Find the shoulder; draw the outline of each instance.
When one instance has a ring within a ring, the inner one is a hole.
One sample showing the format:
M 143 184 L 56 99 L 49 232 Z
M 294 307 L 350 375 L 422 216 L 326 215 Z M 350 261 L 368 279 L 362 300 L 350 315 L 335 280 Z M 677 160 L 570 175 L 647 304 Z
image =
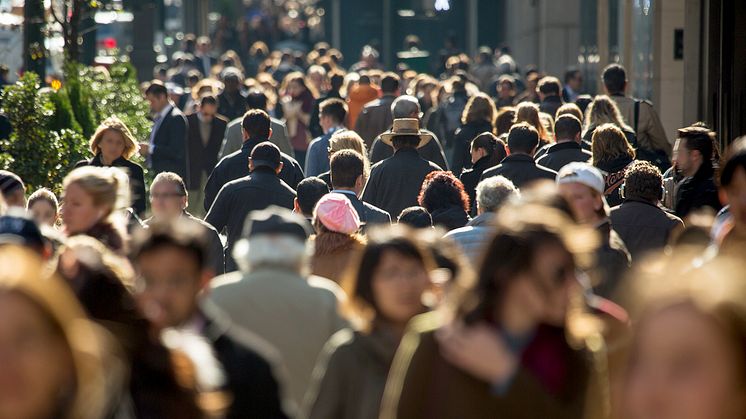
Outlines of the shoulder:
M 219 296 L 224 293 L 229 291 L 236 286 L 242 281 L 243 277 L 241 273 L 237 271 L 218 276 L 212 279 L 210 286 L 210 297 L 214 297 Z
M 223 126 L 227 126 L 227 125 L 230 121 L 225 117 L 221 115 L 216 115 L 214 121 L 217 124 Z
M 271 121 L 271 125 L 273 125 L 281 127 L 285 127 L 285 122 L 284 122 L 281 120 L 275 118 L 271 118 L 270 123 Z
M 90 160 L 82 160 L 77 162 L 74 166 L 74 168 L 78 168 L 91 165 L 92 163 L 92 159 L 88 159 Z
M 293 157 L 283 152 L 281 152 L 281 158 L 283 162 L 284 165 L 289 165 L 294 167 L 300 169 L 300 166 L 297 160 Z
M 390 216 L 390 214 L 386 211 L 373 205 L 363 201 L 361 201 L 366 209 L 367 210 L 371 212 L 386 216 Z
M 203 220 L 193 216 L 189 214 L 188 213 L 187 218 L 189 221 L 200 225 L 207 230 L 209 230 L 211 233 L 218 234 L 216 229 L 211 225 Z
M 345 301 L 346 297 L 344 292 L 341 287 L 334 282 L 326 278 L 314 275 L 310 275 L 307 279 L 308 285 L 319 295 L 325 297 L 331 297 L 335 301 Z

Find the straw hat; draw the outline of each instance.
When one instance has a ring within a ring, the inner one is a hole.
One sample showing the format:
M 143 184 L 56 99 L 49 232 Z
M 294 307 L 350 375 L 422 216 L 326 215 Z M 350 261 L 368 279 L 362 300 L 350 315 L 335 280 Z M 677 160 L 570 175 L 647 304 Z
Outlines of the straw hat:
M 415 118 L 399 118 L 393 120 L 393 124 L 390 130 L 385 132 L 380 135 L 381 141 L 390 146 L 393 146 L 392 141 L 395 136 L 407 136 L 411 135 L 420 137 L 420 141 L 416 148 L 420 148 L 427 144 L 432 138 L 431 134 L 428 133 L 419 129 L 419 120 Z

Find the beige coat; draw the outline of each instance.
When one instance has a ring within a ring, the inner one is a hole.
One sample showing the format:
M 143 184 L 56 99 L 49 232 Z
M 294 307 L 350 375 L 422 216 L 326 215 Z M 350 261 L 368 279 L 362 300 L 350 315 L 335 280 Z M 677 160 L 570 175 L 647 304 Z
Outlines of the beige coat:
M 346 322 L 340 317 L 337 307 L 342 292 L 337 285 L 327 279 L 316 277 L 305 278 L 291 271 L 265 268 L 250 273 L 246 275 L 236 272 L 215 278 L 207 298 L 228 314 L 234 323 L 258 335 L 277 349 L 287 370 L 289 395 L 300 406 L 310 381 L 313 369 L 319 354 L 327 341 L 334 333 L 347 326 Z
M 651 150 L 655 149 L 665 151 L 669 158 L 672 154 L 672 145 L 673 141 L 668 140 L 660 119 L 651 102 L 647 101 L 640 101 L 637 127 L 634 126 L 634 117 L 635 99 L 627 96 L 610 96 L 616 103 L 626 123 L 636 131 L 637 140 L 640 146 L 646 149 Z

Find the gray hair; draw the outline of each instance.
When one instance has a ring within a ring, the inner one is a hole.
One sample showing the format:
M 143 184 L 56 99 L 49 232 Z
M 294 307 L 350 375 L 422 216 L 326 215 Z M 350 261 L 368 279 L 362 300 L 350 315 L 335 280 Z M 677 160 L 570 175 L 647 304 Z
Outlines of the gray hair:
M 289 235 L 281 234 L 260 234 L 246 239 L 239 240 L 233 250 L 233 256 L 240 270 L 244 273 L 248 273 L 260 268 L 276 268 L 288 270 L 307 276 L 310 257 L 313 252 L 313 245 L 308 242 Z
M 510 199 L 521 196 L 518 190 L 510 180 L 502 176 L 493 176 L 483 180 L 476 186 L 476 195 L 477 207 L 484 212 L 495 212 Z
M 393 101 L 391 105 L 391 109 L 392 115 L 394 119 L 401 118 L 406 118 L 411 117 L 412 114 L 417 114 L 418 118 L 421 110 L 418 100 L 414 96 L 408 95 L 403 95 L 398 97 Z

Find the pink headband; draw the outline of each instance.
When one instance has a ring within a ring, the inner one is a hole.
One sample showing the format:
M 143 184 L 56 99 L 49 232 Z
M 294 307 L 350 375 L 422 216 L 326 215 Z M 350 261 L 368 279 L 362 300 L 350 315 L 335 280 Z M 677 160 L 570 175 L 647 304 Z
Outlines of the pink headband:
M 349 200 L 340 194 L 330 193 L 321 198 L 317 204 L 314 213 L 315 217 L 327 228 L 332 231 L 344 234 L 352 234 L 358 231 L 361 225 L 360 219 L 356 211 Z

